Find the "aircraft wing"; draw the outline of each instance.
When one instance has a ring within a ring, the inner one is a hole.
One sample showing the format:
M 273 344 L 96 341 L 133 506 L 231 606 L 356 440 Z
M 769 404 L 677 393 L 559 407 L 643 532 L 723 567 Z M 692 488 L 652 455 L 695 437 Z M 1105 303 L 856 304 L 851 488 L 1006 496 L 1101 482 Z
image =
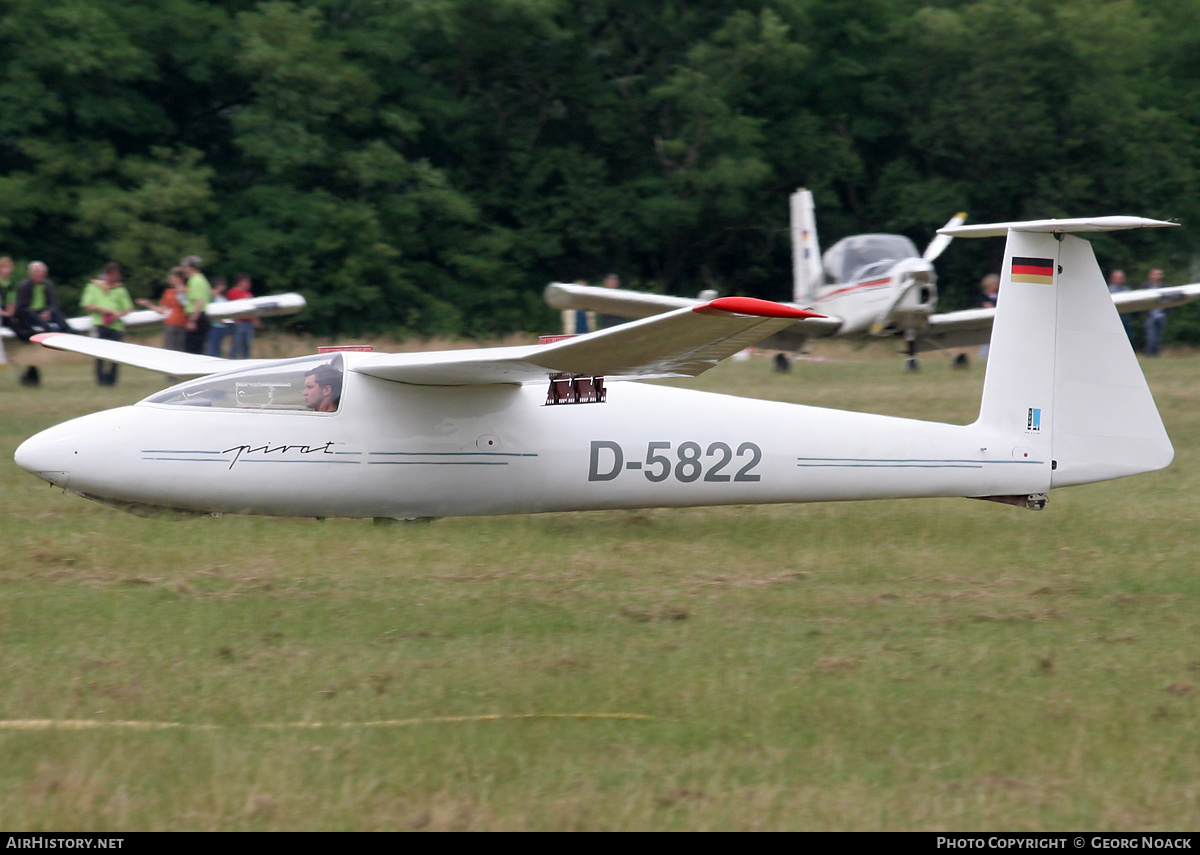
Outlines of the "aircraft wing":
M 305 298 L 296 292 L 284 294 L 256 297 L 210 304 L 205 311 L 211 320 L 235 320 L 253 317 L 266 317 L 293 314 L 306 308 Z M 153 310 L 146 309 L 128 313 L 122 319 L 127 329 L 143 328 L 162 323 L 165 316 Z M 78 333 L 89 333 L 94 325 L 90 315 L 68 319 L 71 328 Z M 0 328 L 0 337 L 10 339 L 16 336 L 6 325 Z
M 919 337 L 917 349 L 921 351 L 980 345 L 989 342 L 995 308 L 980 308 L 931 315 L 925 328 Z M 1177 286 L 1126 291 L 1113 294 L 1112 299 L 1119 313 L 1123 314 L 1146 311 L 1157 308 L 1172 308 L 1186 304 L 1200 297 L 1200 282 Z
M 560 283 L 552 283 L 544 290 L 544 299 L 551 308 L 562 310 L 586 310 L 619 317 L 643 318 L 682 308 L 700 305 L 702 300 L 618 289 Z
M 916 344 L 916 350 L 920 352 L 942 349 L 983 345 L 989 342 L 996 308 L 979 308 L 946 313 L 940 313 L 929 316 L 925 328 L 919 333 Z
M 550 307 L 562 310 L 588 310 L 619 317 L 644 318 L 680 309 L 703 305 L 702 300 L 626 290 L 558 283 L 552 283 L 545 288 L 544 297 Z M 839 318 L 809 313 L 800 323 L 786 326 L 761 343 L 763 347 L 797 351 L 807 339 L 834 335 L 843 323 Z M 797 304 L 786 304 L 793 308 L 798 308 Z
M 718 361 L 794 324 L 819 316 L 790 306 L 749 298 L 727 297 L 599 331 L 544 344 L 521 347 L 406 354 L 376 354 L 355 362 L 351 370 L 387 380 L 422 385 L 464 385 L 544 382 L 552 373 L 646 379 L 668 377 L 695 376 L 714 366 Z
M 31 341 L 52 349 L 76 353 L 101 359 L 161 372 L 180 378 L 200 377 L 235 368 L 252 367 L 258 364 L 276 363 L 279 359 L 252 359 L 234 360 L 188 353 L 124 342 L 96 338 L 84 335 L 64 333 L 42 333 L 32 337 Z
M 1145 311 L 1157 308 L 1170 308 L 1188 303 L 1200 296 L 1200 283 L 1193 283 L 1179 286 L 1132 290 L 1113 294 L 1113 299 L 1120 313 Z

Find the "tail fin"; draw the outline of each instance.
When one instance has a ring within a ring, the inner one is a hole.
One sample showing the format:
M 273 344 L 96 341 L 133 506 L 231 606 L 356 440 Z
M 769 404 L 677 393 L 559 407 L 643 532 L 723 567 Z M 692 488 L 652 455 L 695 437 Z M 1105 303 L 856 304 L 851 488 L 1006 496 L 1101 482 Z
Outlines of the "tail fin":
M 823 282 L 824 274 L 816 229 L 814 203 L 811 191 L 801 188 L 790 197 L 790 217 L 792 237 L 794 282 L 793 287 L 793 300 L 798 303 L 810 302 L 815 298 L 817 290 Z
M 1176 225 L 1166 222 L 1127 217 L 1109 217 L 1093 219 L 1055 220 L 958 227 L 947 231 L 961 237 L 1007 234 L 1000 289 L 978 425 L 1015 437 L 1041 459 L 1053 460 L 1049 488 L 1088 483 L 1161 469 L 1173 460 L 1172 447 L 1136 357 L 1130 345 L 1089 242 L 1070 233 Z

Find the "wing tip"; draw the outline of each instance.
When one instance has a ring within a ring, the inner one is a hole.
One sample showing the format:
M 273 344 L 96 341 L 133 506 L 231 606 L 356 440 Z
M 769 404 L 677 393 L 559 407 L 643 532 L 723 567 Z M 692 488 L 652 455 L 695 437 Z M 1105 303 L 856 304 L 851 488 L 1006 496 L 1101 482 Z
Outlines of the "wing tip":
M 704 314 L 722 313 L 798 320 L 827 317 L 816 313 L 775 302 L 751 297 L 721 297 L 697 306 L 691 310 Z

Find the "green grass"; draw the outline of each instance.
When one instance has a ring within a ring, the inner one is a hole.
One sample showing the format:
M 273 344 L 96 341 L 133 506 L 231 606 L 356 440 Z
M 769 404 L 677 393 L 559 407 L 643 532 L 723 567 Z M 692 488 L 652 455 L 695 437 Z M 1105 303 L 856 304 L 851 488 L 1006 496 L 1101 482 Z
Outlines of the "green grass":
M 12 370 L 0 376 L 0 477 L 3 487 L 0 635 L 0 826 L 13 830 L 164 829 L 1189 829 L 1200 823 L 1200 580 L 1200 420 L 1191 401 L 1200 357 L 1178 352 L 1144 364 L 1178 453 L 1165 472 L 1054 493 L 1041 514 L 965 499 L 445 519 L 424 526 L 238 517 L 174 522 L 135 518 L 54 490 L 15 468 L 10 455 L 22 438 L 66 418 L 138 399 L 162 386 L 158 376 L 129 369 L 116 389 L 95 388 L 86 363 L 63 359 L 44 367 L 42 389 L 21 389 Z M 840 361 L 801 363 L 788 375 L 772 374 L 763 360 L 723 365 L 689 385 L 724 392 L 960 422 L 975 416 L 983 371 L 954 372 L 936 355 L 911 377 L 887 353 L 834 348 Z M 177 723 L 169 729 L 133 729 L 118 722 Z M 36 730 L 28 720 L 54 720 L 59 726 Z

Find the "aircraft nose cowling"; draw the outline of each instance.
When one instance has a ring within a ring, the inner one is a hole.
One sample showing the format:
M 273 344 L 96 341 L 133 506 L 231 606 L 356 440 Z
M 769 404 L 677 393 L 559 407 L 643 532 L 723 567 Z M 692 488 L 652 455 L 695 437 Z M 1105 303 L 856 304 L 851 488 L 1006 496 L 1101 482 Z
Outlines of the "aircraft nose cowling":
M 123 432 L 129 408 L 119 408 L 77 418 L 49 428 L 28 439 L 19 446 L 14 455 L 15 463 L 26 471 L 54 485 L 75 490 L 85 489 L 83 482 L 115 462 L 114 449 L 110 442 L 111 438 Z
M 15 452 L 14 459 L 18 466 L 31 474 L 56 486 L 66 488 L 69 482 L 70 468 L 70 458 L 74 455 L 71 449 L 51 435 L 52 431 L 45 431 L 34 436 L 22 443 Z

